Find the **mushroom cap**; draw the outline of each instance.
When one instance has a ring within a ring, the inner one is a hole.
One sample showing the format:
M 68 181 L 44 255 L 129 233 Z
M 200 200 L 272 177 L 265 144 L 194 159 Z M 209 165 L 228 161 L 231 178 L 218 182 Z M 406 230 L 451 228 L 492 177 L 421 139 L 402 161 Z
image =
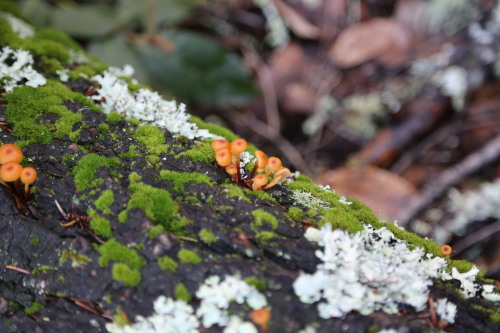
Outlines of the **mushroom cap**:
M 267 326 L 268 323 L 271 317 L 271 313 L 270 310 L 264 307 L 264 308 L 252 310 L 250 317 L 252 321 L 253 322 L 258 325 L 263 326 Z
M 231 148 L 231 144 L 226 140 L 222 139 L 220 140 L 214 140 L 211 144 L 213 150 L 216 151 L 220 149 L 225 148 L 229 149 Z
M 37 177 L 37 173 L 35 169 L 31 167 L 27 167 L 23 168 L 20 174 L 20 178 L 22 182 L 26 185 L 32 184 L 36 179 Z
M 267 176 L 263 174 L 258 174 L 260 175 L 256 175 L 253 179 L 253 187 L 254 189 L 259 188 L 268 183 L 268 178 Z
M 215 153 L 217 162 L 219 165 L 224 167 L 228 165 L 232 162 L 232 156 L 230 150 L 226 148 L 224 148 L 217 150 Z
M 233 175 L 237 173 L 237 168 L 236 164 L 232 163 L 227 166 L 226 167 L 225 169 L 228 174 Z
M 258 150 L 254 152 L 257 159 L 256 164 L 258 169 L 263 170 L 261 169 L 265 169 L 265 167 L 267 164 L 267 158 L 266 154 L 262 151 L 260 150 Z
M 443 256 L 447 256 L 451 254 L 452 252 L 452 247 L 449 245 L 442 245 L 440 249 L 440 251 Z
M 269 157 L 267 161 L 267 164 L 268 168 L 272 171 L 278 170 L 282 165 L 282 163 L 280 159 L 276 157 Z
M 3 164 L 0 169 L 0 179 L 6 182 L 11 182 L 17 180 L 19 177 L 23 168 L 19 163 L 15 162 L 9 162 L 4 164 Z
M 231 153 L 234 155 L 238 155 L 240 154 L 247 149 L 248 145 L 247 141 L 241 138 L 239 138 L 232 141 L 231 146 Z
M 10 162 L 14 162 L 19 163 L 23 158 L 23 154 L 20 148 L 14 144 L 5 144 L 1 146 L 0 147 L 0 164 L 5 164 Z

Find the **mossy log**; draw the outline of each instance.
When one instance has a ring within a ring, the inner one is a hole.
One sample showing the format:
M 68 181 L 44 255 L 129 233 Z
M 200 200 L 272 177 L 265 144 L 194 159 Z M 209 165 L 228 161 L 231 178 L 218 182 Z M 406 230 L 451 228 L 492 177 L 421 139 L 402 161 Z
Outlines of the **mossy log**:
M 91 97 L 102 87 L 91 78 L 109 68 L 85 53 L 78 45 L 62 33 L 48 29 L 35 31 L 31 37 L 20 37 L 7 19 L 0 18 L 0 48 L 25 49 L 34 57 L 32 68 L 45 78 L 45 83 L 27 86 L 28 79 L 13 82 L 6 76 L 0 78 L 0 85 L 11 84 L 0 96 L 0 144 L 15 143 L 22 147 L 25 157 L 23 164 L 35 167 L 39 176 L 21 212 L 6 187 L 0 187 L 0 228 L 3 240 L 0 244 L 0 332 L 105 332 L 109 323 L 133 324 L 139 315 L 149 317 L 155 312 L 154 303 L 160 295 L 184 302 L 196 311 L 200 306 L 200 287 L 211 276 L 239 278 L 266 298 L 266 307 L 272 313 L 267 332 L 376 332 L 391 328 L 398 332 L 428 332 L 439 328 L 455 332 L 498 332 L 500 319 L 499 305 L 482 297 L 483 284 L 496 290 L 499 282 L 483 280 L 480 273 L 475 277 L 475 293 L 465 298 L 459 278 L 430 278 L 423 308 L 416 309 L 401 300 L 394 311 L 384 311 L 383 303 L 374 311 L 353 311 L 325 317 L 318 312 L 319 299 L 306 304 L 298 297 L 295 282 L 299 276 L 315 273 L 322 262 L 317 253 L 323 246 L 305 237 L 307 229 L 326 225 L 345 231 L 346 239 L 369 228 L 391 231 L 386 246 L 399 246 L 410 254 L 413 250 L 440 258 L 439 245 L 381 221 L 360 201 L 341 197 L 333 191 L 317 187 L 306 177 L 297 174 L 289 181 L 265 191 L 253 191 L 233 183 L 226 173 L 215 166 L 209 140 L 196 139 L 135 119 L 129 119 L 119 112 L 106 113 L 102 101 Z M 445 299 L 457 306 L 453 324 L 435 315 L 433 300 Z M 394 267 L 393 281 L 378 281 L 377 288 L 368 281 L 353 281 L 353 288 L 371 287 L 374 296 L 399 283 L 398 267 Z M 228 311 L 242 322 L 252 323 L 250 302 L 232 302 Z M 236 134 L 192 117 L 193 126 L 232 140 Z M 473 267 L 471 263 L 446 259 L 445 274 L 469 272 Z M 220 332 L 228 325 L 204 325 L 199 316 L 199 332 Z M 239 325 L 250 332 L 265 331 L 263 324 Z M 366 246 L 383 240 L 385 234 L 373 232 Z M 329 289 L 343 288 L 335 284 L 321 286 L 324 299 Z M 142 88 L 128 80 L 131 94 Z

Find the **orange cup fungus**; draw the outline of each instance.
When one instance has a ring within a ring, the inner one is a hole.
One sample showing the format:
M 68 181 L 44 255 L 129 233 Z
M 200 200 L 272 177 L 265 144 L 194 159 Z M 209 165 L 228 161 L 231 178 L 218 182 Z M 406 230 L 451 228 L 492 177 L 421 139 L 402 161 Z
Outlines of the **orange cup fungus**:
M 248 142 L 240 137 L 231 142 L 224 140 L 214 140 L 211 145 L 215 153 L 216 160 L 219 167 L 224 168 L 231 176 L 234 182 L 240 185 L 249 187 L 253 190 L 266 190 L 286 179 L 290 174 L 290 170 L 282 167 L 282 163 L 280 159 L 276 157 L 271 157 L 267 158 L 266 154 L 262 151 L 258 150 L 255 152 L 256 160 L 255 164 L 251 172 L 247 175 L 245 180 L 242 180 L 240 163 L 241 155 L 248 147 Z M 272 180 L 268 183 L 268 177 L 273 174 Z
M 444 256 L 449 256 L 452 252 L 452 247 L 449 245 L 442 245 L 440 249 L 440 251 L 443 257 Z
M 5 144 L 1 146 L 0 147 L 0 164 L 5 164 L 9 162 L 15 162 L 19 163 L 21 162 L 23 158 L 23 154 L 20 148 L 17 146 L 13 144 Z
M 265 308 L 260 308 L 262 309 L 256 309 L 251 311 L 250 318 L 253 323 L 260 326 L 263 332 L 267 332 L 268 330 L 268 324 L 271 318 L 271 312 L 269 309 Z
M 18 180 L 23 169 L 23 168 L 19 163 L 15 162 L 9 162 L 7 163 L 2 165 L 1 169 L 0 170 L 0 177 L 3 181 L 8 182 L 12 182 Z
M 35 182 L 35 181 L 37 177 L 37 173 L 35 169 L 31 167 L 26 167 L 21 171 L 20 176 L 21 182 L 25 185 L 24 190 L 24 194 L 26 199 L 27 199 L 29 192 L 29 185 Z

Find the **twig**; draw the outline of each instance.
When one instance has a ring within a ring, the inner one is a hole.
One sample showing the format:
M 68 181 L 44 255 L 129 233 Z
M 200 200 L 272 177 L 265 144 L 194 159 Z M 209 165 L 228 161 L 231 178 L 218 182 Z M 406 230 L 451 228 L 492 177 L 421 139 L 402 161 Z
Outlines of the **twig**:
M 484 227 L 477 231 L 467 235 L 466 237 L 453 245 L 453 250 L 457 253 L 459 253 L 466 249 L 472 245 L 477 243 L 487 238 L 500 231 L 500 221 L 497 221 Z
M 31 272 L 27 270 L 11 265 L 6 265 L 5 268 L 17 271 L 28 275 L 32 273 Z
M 448 189 L 456 184 L 466 176 L 495 161 L 500 155 L 500 135 L 497 136 L 475 153 L 471 154 L 462 161 L 456 165 L 447 169 L 440 174 L 437 179 L 431 180 L 423 190 L 420 196 L 408 206 L 405 212 L 406 213 L 399 222 L 403 226 L 411 229 L 411 221 L 423 210 L 428 207 Z

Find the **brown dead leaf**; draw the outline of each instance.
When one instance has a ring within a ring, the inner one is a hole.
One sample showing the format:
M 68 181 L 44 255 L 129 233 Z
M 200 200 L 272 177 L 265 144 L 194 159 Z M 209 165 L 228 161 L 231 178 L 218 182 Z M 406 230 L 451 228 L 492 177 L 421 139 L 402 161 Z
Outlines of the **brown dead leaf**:
M 292 7 L 280 0 L 272 0 L 277 9 L 284 19 L 288 26 L 298 37 L 310 39 L 317 39 L 321 36 L 321 31 L 319 27 L 315 25 L 310 22 L 305 18 L 296 10 Z
M 350 165 L 327 171 L 315 181 L 319 184 L 330 185 L 336 192 L 347 197 L 354 197 L 364 202 L 381 218 L 391 221 L 397 220 L 404 216 L 404 212 L 410 201 L 417 197 L 417 192 L 414 187 L 403 178 L 395 174 L 373 166 L 363 166 L 351 164 Z
M 317 94 L 315 90 L 308 85 L 304 83 L 296 82 L 291 82 L 284 87 L 283 94 L 281 102 L 285 110 L 292 112 L 303 113 L 312 113 L 315 107 L 316 99 Z
M 375 58 L 395 47 L 404 51 L 409 45 L 408 37 L 404 34 L 405 28 L 394 19 L 386 18 L 376 18 L 368 21 L 353 25 L 341 32 L 330 50 L 330 59 L 337 65 L 342 68 L 348 68 L 356 66 Z

